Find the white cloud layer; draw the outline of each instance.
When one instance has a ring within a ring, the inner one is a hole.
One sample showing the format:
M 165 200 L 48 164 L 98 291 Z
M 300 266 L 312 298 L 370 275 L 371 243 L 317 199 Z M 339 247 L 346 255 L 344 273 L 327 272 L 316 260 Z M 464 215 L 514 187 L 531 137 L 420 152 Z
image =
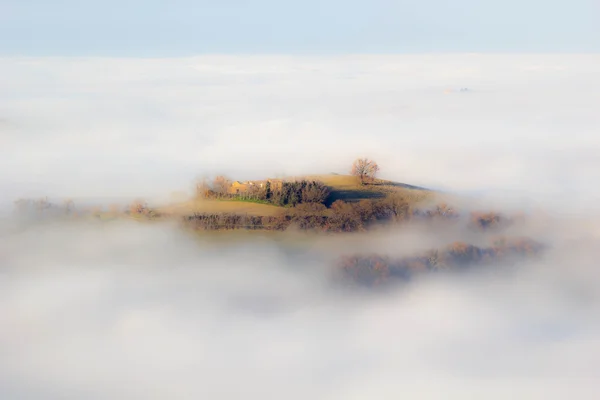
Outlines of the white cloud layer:
M 493 193 L 492 200 L 505 205 L 508 199 L 549 211 L 510 233 L 531 236 L 552 245 L 545 257 L 503 274 L 430 278 L 378 297 L 331 288 L 328 272 L 333 256 L 350 251 L 372 251 L 401 255 L 452 240 L 486 241 L 485 237 L 458 231 L 408 229 L 396 234 L 310 240 L 290 244 L 262 239 L 235 243 L 194 239 L 170 226 L 49 224 L 24 228 L 13 220 L 0 220 L 0 399 L 346 399 L 597 399 L 600 394 L 600 288 L 597 259 L 600 158 L 600 56 L 535 56 L 449 55 L 443 56 L 253 57 L 212 56 L 184 59 L 0 59 L 0 203 L 22 196 L 152 197 L 187 188 L 197 175 L 224 172 L 239 179 L 286 174 L 345 172 L 354 156 L 369 155 L 381 164 L 383 177 L 412 184 L 469 192 Z
M 207 56 L 182 59 L 0 58 L 0 127 L 2 135 L 0 190 L 6 199 L 26 195 L 75 196 L 160 196 L 172 190 L 187 189 L 197 175 L 224 172 L 240 179 L 311 172 L 346 172 L 353 157 L 367 155 L 380 161 L 383 177 L 438 188 L 467 191 L 496 190 L 521 199 L 536 194 L 592 206 L 598 199 L 597 193 L 590 199 L 590 183 L 599 179 L 599 150 L 600 57 L 596 55 L 418 55 L 404 56 L 291 57 L 280 56 Z M 464 87 L 471 91 L 445 94 L 447 89 L 458 91 Z
M 581 230 L 565 234 L 554 221 L 554 231 L 562 234 L 544 258 L 502 273 L 424 279 L 385 294 L 367 295 L 334 287 L 329 279 L 331 255 L 350 251 L 334 238 L 304 242 L 304 251 L 298 255 L 298 244 L 257 240 L 230 243 L 195 239 L 168 227 L 139 225 L 47 225 L 4 236 L 0 248 L 3 258 L 0 290 L 0 397 L 10 399 L 129 399 L 133 398 L 178 399 L 216 398 L 315 399 L 415 398 L 432 399 L 561 399 L 572 396 L 579 399 L 595 399 L 600 393 L 600 288 L 597 267 L 597 230 L 587 233 L 585 241 L 577 240 Z M 404 247 L 404 255 L 410 253 L 401 234 L 388 236 L 388 250 Z

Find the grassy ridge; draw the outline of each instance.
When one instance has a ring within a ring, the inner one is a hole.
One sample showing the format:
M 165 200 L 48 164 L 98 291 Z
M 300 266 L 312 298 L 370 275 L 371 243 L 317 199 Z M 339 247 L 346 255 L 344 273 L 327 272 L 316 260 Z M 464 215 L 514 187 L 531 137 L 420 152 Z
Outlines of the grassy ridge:
M 376 181 L 374 185 L 361 185 L 354 176 L 329 174 L 300 177 L 305 179 L 321 181 L 330 188 L 331 193 L 325 204 L 329 207 L 334 201 L 341 200 L 347 202 L 356 202 L 362 200 L 372 200 L 381 199 L 395 193 L 402 193 L 408 195 L 416 204 L 432 196 L 433 192 L 412 186 L 381 180 Z M 194 200 L 157 208 L 157 213 L 164 215 L 173 215 L 180 216 L 198 213 L 229 213 L 246 214 L 256 216 L 275 216 L 290 209 L 285 207 L 274 205 L 264 200 L 244 198 L 218 200 L 214 199 Z

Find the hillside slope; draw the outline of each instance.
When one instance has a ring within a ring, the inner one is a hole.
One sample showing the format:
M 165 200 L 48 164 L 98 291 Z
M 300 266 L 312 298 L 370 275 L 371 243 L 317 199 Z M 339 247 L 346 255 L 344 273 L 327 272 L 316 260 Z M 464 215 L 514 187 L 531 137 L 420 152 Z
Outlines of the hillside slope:
M 403 193 L 413 198 L 415 202 L 419 202 L 431 196 L 433 192 L 425 189 L 409 185 L 382 180 L 378 180 L 373 184 L 361 185 L 354 176 L 346 175 L 327 174 L 325 175 L 313 175 L 289 178 L 286 179 L 305 179 L 321 181 L 330 188 L 331 193 L 326 203 L 327 207 L 337 200 L 351 202 L 369 199 L 381 199 L 395 193 Z M 161 215 L 182 216 L 197 213 L 228 213 L 245 214 L 259 216 L 274 216 L 287 209 L 279 206 L 244 201 L 228 200 L 196 199 L 156 208 Z

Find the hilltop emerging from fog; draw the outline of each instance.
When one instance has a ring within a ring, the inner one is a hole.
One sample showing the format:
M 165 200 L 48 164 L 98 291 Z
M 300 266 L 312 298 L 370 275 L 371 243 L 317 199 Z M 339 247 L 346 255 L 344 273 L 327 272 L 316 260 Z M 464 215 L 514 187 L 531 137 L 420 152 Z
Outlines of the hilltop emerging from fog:
M 211 182 L 204 180 L 197 185 L 195 198 L 189 201 L 158 208 L 156 211 L 161 214 L 174 215 L 188 215 L 202 213 L 227 213 L 246 214 L 254 216 L 273 216 L 285 210 L 306 204 L 319 205 L 331 208 L 336 201 L 347 203 L 356 203 L 362 201 L 373 201 L 389 198 L 396 195 L 409 196 L 411 201 L 418 202 L 428 197 L 431 191 L 409 185 L 378 179 L 363 185 L 358 178 L 350 175 L 329 174 L 279 179 L 270 179 L 255 181 L 232 181 L 222 177 L 217 177 Z
M 407 184 L 378 179 L 373 176 L 329 174 L 249 181 L 235 181 L 222 176 L 197 182 L 193 198 L 180 200 L 166 205 L 150 205 L 139 198 L 126 206 L 115 204 L 85 208 L 80 207 L 72 200 L 64 200 L 62 204 L 53 203 L 46 198 L 38 199 L 21 199 L 15 202 L 16 209 L 21 215 L 38 216 L 50 216 L 91 217 L 105 221 L 127 218 L 143 221 L 175 220 L 194 230 L 218 230 L 282 231 L 292 228 L 316 232 L 358 232 L 388 224 L 399 224 L 415 220 L 441 219 L 450 221 L 462 218 L 461 213 L 447 202 L 453 200 L 448 195 Z M 497 212 L 469 212 L 468 218 L 474 225 L 484 228 L 506 225 L 511 219 Z
M 506 215 L 496 212 L 485 212 L 454 208 L 443 201 L 449 198 L 437 192 L 401 183 L 361 176 L 330 174 L 242 182 L 230 180 L 223 176 L 197 182 L 195 198 L 165 206 L 152 207 L 141 200 L 136 200 L 124 210 L 116 206 L 91 210 L 78 210 L 74 202 L 66 200 L 61 208 L 45 200 L 17 202 L 18 209 L 24 214 L 28 209 L 39 215 L 46 213 L 71 218 L 92 218 L 103 223 L 127 219 L 140 222 L 178 221 L 185 231 L 198 232 L 244 231 L 249 232 L 305 232 L 314 234 L 376 232 L 378 228 L 389 227 L 402 230 L 412 230 L 421 223 L 429 224 L 434 231 L 455 230 L 457 235 L 444 245 L 398 258 L 391 257 L 361 247 L 351 246 L 334 263 L 338 282 L 347 282 L 370 286 L 405 281 L 426 272 L 456 271 L 468 268 L 511 264 L 525 258 L 539 255 L 546 246 L 528 237 L 508 237 L 504 235 L 506 228 L 523 221 L 524 215 Z M 466 231 L 479 236 L 477 245 L 460 240 Z

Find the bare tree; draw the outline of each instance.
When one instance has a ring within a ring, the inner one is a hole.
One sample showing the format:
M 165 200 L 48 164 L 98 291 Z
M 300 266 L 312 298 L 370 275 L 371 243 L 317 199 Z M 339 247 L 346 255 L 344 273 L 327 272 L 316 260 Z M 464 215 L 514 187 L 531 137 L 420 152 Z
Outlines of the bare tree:
M 195 190 L 196 192 L 196 197 L 199 198 L 207 198 L 209 197 L 212 190 L 211 186 L 207 178 L 203 177 L 196 180 Z
M 217 194 L 221 196 L 226 194 L 229 187 L 230 187 L 231 183 L 229 179 L 224 176 L 221 175 L 216 177 L 213 182 L 213 189 Z
M 324 203 L 328 197 L 330 193 L 329 188 L 321 182 L 317 181 L 313 181 L 309 182 L 304 181 L 304 187 L 301 194 L 302 202 L 305 203 Z
M 248 196 L 253 199 L 261 200 L 265 200 L 266 198 L 266 193 L 265 188 L 262 187 L 256 184 L 249 186 L 247 192 Z
M 375 161 L 364 158 L 360 158 L 355 160 L 352 166 L 351 174 L 359 178 L 361 183 L 363 185 L 367 182 L 372 182 L 379 170 L 379 167 Z
M 403 193 L 393 193 L 386 198 L 382 201 L 382 205 L 388 210 L 392 217 L 396 221 L 400 221 L 409 219 L 413 213 L 413 206 L 414 200 L 410 196 Z

